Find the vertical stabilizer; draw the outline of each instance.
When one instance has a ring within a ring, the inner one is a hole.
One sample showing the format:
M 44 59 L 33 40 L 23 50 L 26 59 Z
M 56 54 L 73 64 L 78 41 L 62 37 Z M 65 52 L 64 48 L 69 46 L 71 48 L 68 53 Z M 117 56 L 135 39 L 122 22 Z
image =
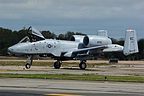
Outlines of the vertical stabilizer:
M 107 30 L 98 30 L 97 35 L 99 36 L 103 36 L 108 37 L 108 35 Z
M 125 36 L 124 49 L 123 51 L 124 55 L 128 55 L 139 52 L 138 47 L 137 40 L 136 31 L 134 30 L 127 30 Z

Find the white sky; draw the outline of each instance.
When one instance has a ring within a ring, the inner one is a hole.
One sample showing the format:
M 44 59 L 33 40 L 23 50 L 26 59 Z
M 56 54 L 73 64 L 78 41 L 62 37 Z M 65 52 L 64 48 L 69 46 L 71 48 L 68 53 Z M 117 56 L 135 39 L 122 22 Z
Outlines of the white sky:
M 128 29 L 133 29 L 137 31 L 138 38 L 143 38 L 144 36 L 144 0 L 0 0 L 0 27 L 8 28 L 14 30 L 19 30 L 26 26 L 26 27 L 33 26 L 37 29 L 40 30 L 49 30 L 55 33 L 55 34 L 66 33 L 67 31 L 71 31 L 84 33 L 89 34 L 95 34 L 97 30 L 102 29 L 107 29 L 110 37 L 115 37 L 119 38 L 124 36 L 124 31 Z

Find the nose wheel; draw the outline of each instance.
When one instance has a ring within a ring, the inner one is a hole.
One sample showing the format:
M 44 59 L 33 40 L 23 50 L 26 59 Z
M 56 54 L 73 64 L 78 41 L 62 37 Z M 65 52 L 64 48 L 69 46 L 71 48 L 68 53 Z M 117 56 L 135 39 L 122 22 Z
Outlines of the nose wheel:
M 30 69 L 31 65 L 32 64 L 27 63 L 25 66 L 26 69 Z
M 61 67 L 61 63 L 58 59 L 58 61 L 54 62 L 54 67 L 55 69 L 59 69 Z

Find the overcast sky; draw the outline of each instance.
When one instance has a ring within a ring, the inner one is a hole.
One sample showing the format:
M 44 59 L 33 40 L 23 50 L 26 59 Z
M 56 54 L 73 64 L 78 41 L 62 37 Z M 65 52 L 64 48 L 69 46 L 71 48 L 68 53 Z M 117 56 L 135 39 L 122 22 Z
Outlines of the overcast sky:
M 56 34 L 60 34 L 65 33 L 69 31 L 79 32 L 87 34 L 96 34 L 97 30 L 102 29 L 108 30 L 109 37 L 119 38 L 123 38 L 125 34 L 125 30 L 129 29 L 133 29 L 137 31 L 137 34 L 138 38 L 144 38 L 144 0 L 0 0 L 0 27 L 8 28 L 14 30 L 19 30 L 23 28 L 24 26 L 27 27 L 32 26 L 41 31 L 46 30 L 50 30 L 50 31 L 55 33 Z

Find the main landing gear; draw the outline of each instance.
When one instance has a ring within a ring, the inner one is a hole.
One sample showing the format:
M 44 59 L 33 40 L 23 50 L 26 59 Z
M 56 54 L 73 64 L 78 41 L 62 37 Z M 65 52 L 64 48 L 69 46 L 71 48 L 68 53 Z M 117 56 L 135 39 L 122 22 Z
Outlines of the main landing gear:
M 59 69 L 61 66 L 61 61 L 57 60 L 58 61 L 54 62 L 54 67 L 55 69 Z
M 82 60 L 79 65 L 79 67 L 81 70 L 85 70 L 87 66 L 86 64 L 86 60 Z
M 79 65 L 79 67 L 81 70 L 85 70 L 87 66 L 86 64 L 86 60 L 82 60 Z M 61 63 L 63 63 L 59 60 L 58 59 L 55 63 L 54 61 L 54 67 L 55 69 L 59 69 L 61 67 Z
M 33 59 L 33 55 L 27 55 L 27 59 L 25 67 L 26 69 L 30 69 L 30 68 L 32 64 Z

